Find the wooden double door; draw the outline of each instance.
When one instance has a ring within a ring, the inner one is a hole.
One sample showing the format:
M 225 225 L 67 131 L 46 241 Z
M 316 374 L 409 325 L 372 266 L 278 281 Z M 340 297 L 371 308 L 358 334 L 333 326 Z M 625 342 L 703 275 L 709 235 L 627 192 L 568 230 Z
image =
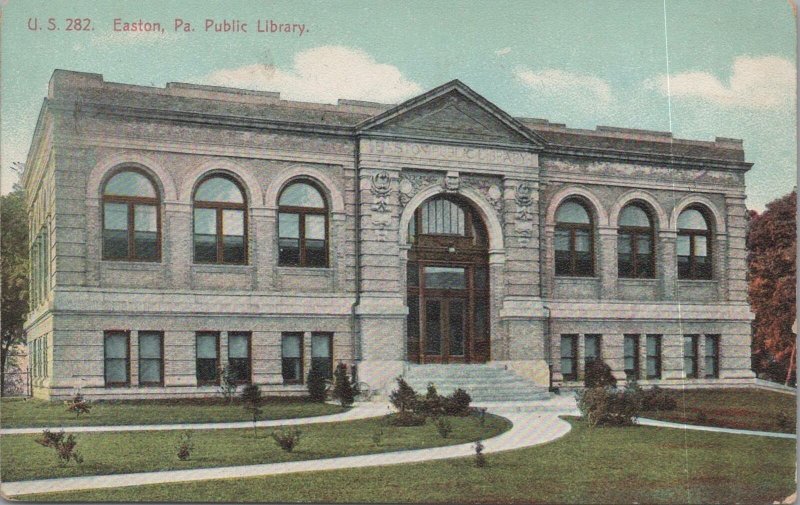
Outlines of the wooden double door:
M 408 267 L 416 271 L 409 275 L 408 299 L 409 307 L 408 332 L 408 348 L 409 360 L 421 363 L 469 363 L 484 362 L 489 359 L 488 282 L 486 265 L 470 263 L 447 263 L 431 261 L 409 262 Z

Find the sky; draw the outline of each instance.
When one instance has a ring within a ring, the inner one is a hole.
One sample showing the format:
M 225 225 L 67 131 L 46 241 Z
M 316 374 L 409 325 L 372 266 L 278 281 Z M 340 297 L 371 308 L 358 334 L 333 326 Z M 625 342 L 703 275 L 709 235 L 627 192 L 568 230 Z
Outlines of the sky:
M 186 82 L 275 91 L 288 99 L 333 103 L 340 98 L 396 103 L 457 78 L 513 116 L 543 118 L 581 129 L 603 125 L 670 131 L 675 137 L 713 141 L 716 136 L 744 139 L 746 159 L 755 164 L 747 176 L 747 206 L 757 210 L 796 186 L 796 87 L 795 22 L 789 0 L 741 0 L 509 1 L 441 0 L 304 2 L 292 1 L 139 1 L 135 2 L 0 0 L 3 6 L 0 39 L 0 187 L 6 194 L 17 179 L 9 169 L 13 162 L 24 162 L 49 78 L 56 68 L 103 74 L 106 81 L 164 87 L 167 82 Z M 113 31 L 117 17 L 121 23 L 160 22 L 164 33 Z M 233 25 L 247 23 L 247 32 L 206 32 L 206 20 Z M 296 25 L 288 32 L 257 32 L 260 24 Z M 68 18 L 90 19 L 89 30 L 67 30 Z M 176 18 L 185 21 L 180 31 L 174 31 Z M 47 30 L 50 17 L 58 30 Z M 40 30 L 29 29 L 37 19 Z M 182 32 L 188 21 L 193 31 Z

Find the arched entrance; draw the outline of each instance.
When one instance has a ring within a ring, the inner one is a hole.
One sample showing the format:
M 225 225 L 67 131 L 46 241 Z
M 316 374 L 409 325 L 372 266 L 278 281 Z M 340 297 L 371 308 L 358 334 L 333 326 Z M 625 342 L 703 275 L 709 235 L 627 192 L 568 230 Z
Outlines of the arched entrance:
M 408 361 L 420 363 L 480 363 L 488 361 L 490 351 L 488 241 L 486 229 L 478 213 L 467 201 L 456 195 L 437 195 L 423 202 L 415 211 L 409 223 L 408 238 L 411 245 L 408 257 L 407 274 L 407 302 L 409 310 L 407 329 Z

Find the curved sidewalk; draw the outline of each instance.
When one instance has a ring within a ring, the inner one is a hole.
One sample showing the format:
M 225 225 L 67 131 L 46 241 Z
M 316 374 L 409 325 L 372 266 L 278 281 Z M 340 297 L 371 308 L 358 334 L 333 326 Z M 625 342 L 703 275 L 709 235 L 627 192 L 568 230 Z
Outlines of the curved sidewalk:
M 253 423 L 249 421 L 242 421 L 238 422 L 190 423 L 164 424 L 126 425 L 72 426 L 29 427 L 0 429 L 0 435 L 39 434 L 45 429 L 56 431 L 62 430 L 67 433 L 86 433 L 109 432 L 142 431 L 200 430 L 252 428 Z M 308 417 L 265 420 L 256 422 L 257 427 L 270 427 L 348 421 L 380 416 L 387 414 L 388 404 L 374 404 L 366 403 L 357 405 L 347 411 L 335 414 Z
M 796 439 L 798 435 L 790 433 L 772 432 L 750 430 L 736 429 L 707 426 L 695 425 L 678 423 L 642 418 L 638 418 L 637 424 L 645 426 L 671 428 L 678 429 L 713 432 L 764 437 L 792 439 Z
M 356 456 L 276 463 L 170 471 L 63 478 L 2 483 L 0 488 L 5 496 L 14 496 L 27 494 L 90 489 L 112 488 L 153 484 L 185 482 L 218 479 L 253 477 L 315 471 L 390 465 L 420 462 L 474 455 L 474 445 L 469 443 L 450 446 Z M 493 412 L 508 418 L 513 424 L 512 428 L 504 433 L 484 442 L 486 454 L 532 446 L 555 440 L 571 430 L 570 423 L 558 418 L 558 413 L 550 412 Z

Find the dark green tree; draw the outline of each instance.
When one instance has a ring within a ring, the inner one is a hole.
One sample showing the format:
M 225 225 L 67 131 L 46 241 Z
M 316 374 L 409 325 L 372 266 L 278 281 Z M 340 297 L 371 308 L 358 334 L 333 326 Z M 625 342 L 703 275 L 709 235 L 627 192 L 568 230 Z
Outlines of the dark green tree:
M 339 363 L 334 374 L 334 384 L 333 397 L 339 401 L 342 406 L 349 406 L 353 404 L 355 396 L 354 390 L 348 374 L 346 365 L 343 363 Z
M 321 372 L 317 368 L 312 366 L 307 378 L 307 386 L 310 399 L 315 402 L 324 402 L 326 398 L 326 387 L 325 378 Z
M 2 340 L 0 344 L 0 395 L 5 391 L 7 369 L 13 364 L 12 350 L 15 346 L 24 343 L 25 337 L 23 329 L 24 321 L 29 309 L 28 303 L 29 295 L 28 228 L 24 194 L 21 188 L 15 187 L 14 191 L 0 198 L 0 225 L 2 237 L 0 244 L 0 266 L 2 281 L 1 291 L 2 295 L 0 321 Z
M 262 413 L 261 406 L 263 400 L 259 386 L 254 384 L 248 384 L 243 389 L 241 393 L 241 400 L 243 401 L 244 407 L 247 410 L 252 414 L 253 427 L 254 431 L 254 438 L 257 438 L 257 422 L 259 417 Z

